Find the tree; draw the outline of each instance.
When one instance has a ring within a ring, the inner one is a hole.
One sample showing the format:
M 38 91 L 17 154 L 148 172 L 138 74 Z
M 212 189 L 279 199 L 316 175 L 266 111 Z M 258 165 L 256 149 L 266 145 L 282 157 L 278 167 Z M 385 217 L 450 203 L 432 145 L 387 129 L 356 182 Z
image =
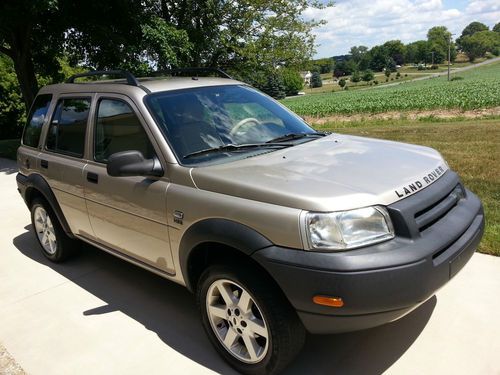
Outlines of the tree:
M 282 72 L 283 81 L 286 95 L 289 96 L 297 95 L 298 92 L 302 90 L 304 85 L 304 81 L 299 72 L 291 69 L 285 68 Z
M 367 70 L 363 72 L 362 76 L 362 80 L 366 82 L 368 82 L 374 79 L 374 75 L 373 71 L 369 70 Z
M 270 96 L 276 99 L 282 99 L 286 97 L 285 88 L 281 75 L 275 73 L 268 75 L 267 80 L 264 86 L 259 88 L 264 92 Z
M 37 74 L 50 77 L 55 81 L 60 80 L 58 58 L 67 53 L 72 64 L 81 62 L 98 69 L 124 68 L 138 74 L 144 74 L 155 68 L 161 69 L 179 66 L 224 66 L 249 79 L 257 70 L 272 73 L 278 66 L 299 67 L 308 61 L 314 50 L 314 37 L 311 30 L 322 22 L 305 21 L 301 14 L 310 7 L 324 7 L 331 4 L 318 5 L 312 0 L 244 0 L 236 2 L 205 0 L 159 0 L 113 0 L 105 1 L 89 0 L 84 3 L 67 0 L 3 0 L 0 4 L 0 52 L 12 59 L 26 107 L 30 105 L 37 90 Z
M 500 33 L 500 22 L 496 24 L 495 24 L 492 29 L 492 31 L 499 33 Z
M 312 62 L 312 66 L 308 68 L 312 71 L 316 70 L 320 72 L 321 74 L 328 73 L 332 72 L 334 63 L 332 58 L 321 58 L 323 59 L 313 60 Z
M 466 26 L 463 30 L 460 37 L 457 40 L 457 44 L 459 45 L 460 49 L 463 49 L 463 45 L 462 43 L 465 37 L 470 36 L 471 36 L 477 32 L 485 31 L 489 30 L 488 26 L 480 22 L 475 21 Z
M 311 85 L 310 83 L 311 88 L 322 87 L 322 80 L 319 72 L 313 72 L 312 74 L 311 81 Z
M 414 63 L 428 63 L 430 56 L 430 46 L 428 42 L 429 41 L 421 40 L 408 44 L 406 47 L 406 61 Z
M 361 46 L 355 46 L 351 47 L 349 54 L 350 54 L 352 59 L 355 63 L 359 63 L 363 57 L 368 51 L 368 47 L 360 45 Z
M 399 40 L 392 40 L 384 43 L 383 46 L 386 49 L 388 56 L 392 58 L 397 65 L 403 65 L 405 60 L 404 59 L 406 48 L 404 44 Z
M 349 75 L 353 72 L 355 68 L 355 64 L 353 64 L 351 60 L 340 60 L 342 61 L 337 61 L 334 67 L 334 70 L 333 75 L 337 78 L 347 75 Z
M 463 50 L 466 54 L 472 63 L 476 58 L 484 56 L 486 52 L 490 51 L 494 51 L 500 47 L 500 38 L 498 33 L 488 30 L 484 31 L 477 32 L 470 36 L 466 36 L 461 40 Z
M 455 45 L 451 40 L 451 34 L 445 26 L 437 26 L 428 30 L 427 36 L 429 45 L 430 52 L 434 54 L 434 63 L 442 63 L 447 60 L 449 44 L 451 41 L 451 61 L 454 61 L 456 54 L 456 49 Z
M 0 131 L 0 139 L 8 139 L 19 138 L 21 135 L 22 127 L 20 127 L 18 123 L 20 119 L 24 120 L 25 109 L 20 90 L 13 63 L 11 59 L 0 54 Z
M 387 62 L 390 57 L 387 50 L 384 46 L 374 46 L 369 52 L 370 61 L 369 68 L 374 71 L 381 71 L 386 67 L 387 63 Z

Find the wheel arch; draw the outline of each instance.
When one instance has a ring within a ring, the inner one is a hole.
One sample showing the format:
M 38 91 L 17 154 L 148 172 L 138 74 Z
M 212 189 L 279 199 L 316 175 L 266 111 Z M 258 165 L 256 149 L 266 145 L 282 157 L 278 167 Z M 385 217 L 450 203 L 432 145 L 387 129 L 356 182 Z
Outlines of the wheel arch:
M 24 194 L 24 201 L 30 210 L 34 199 L 38 197 L 45 200 L 53 211 L 66 234 L 71 238 L 75 238 L 73 234 L 58 202 L 48 182 L 40 175 L 32 172 L 25 180 L 26 188 Z
M 261 234 L 248 226 L 230 220 L 214 218 L 216 219 L 206 219 L 192 225 L 184 234 L 181 240 L 179 248 L 179 257 L 181 269 L 186 286 L 192 293 L 196 288 L 197 281 L 205 268 L 210 264 L 221 261 L 232 262 L 248 262 L 267 273 L 251 256 L 255 251 L 274 245 L 271 241 Z

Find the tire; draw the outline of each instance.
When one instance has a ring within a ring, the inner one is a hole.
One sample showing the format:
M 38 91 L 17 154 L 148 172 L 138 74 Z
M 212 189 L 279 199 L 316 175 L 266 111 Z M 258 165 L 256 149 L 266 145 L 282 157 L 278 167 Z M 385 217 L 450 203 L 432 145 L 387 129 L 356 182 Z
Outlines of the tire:
M 288 301 L 270 278 L 262 272 L 251 267 L 238 265 L 212 265 L 202 274 L 199 281 L 196 296 L 204 328 L 210 340 L 220 355 L 238 372 L 251 375 L 276 374 L 283 370 L 301 350 L 305 339 L 305 329 Z M 255 349 L 251 354 L 249 347 Z M 229 345 L 224 344 L 225 339 Z
M 35 198 L 30 207 L 32 224 L 35 235 L 42 250 L 43 255 L 50 260 L 57 263 L 65 260 L 76 252 L 80 245 L 79 241 L 69 238 L 64 231 L 52 209 L 48 203 L 43 199 L 39 198 Z

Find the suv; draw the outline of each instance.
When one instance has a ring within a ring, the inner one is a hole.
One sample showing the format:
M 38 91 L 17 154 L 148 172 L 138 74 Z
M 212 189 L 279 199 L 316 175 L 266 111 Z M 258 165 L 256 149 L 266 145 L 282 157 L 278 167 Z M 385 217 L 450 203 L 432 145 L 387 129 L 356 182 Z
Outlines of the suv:
M 33 103 L 18 154 L 18 188 L 30 210 L 34 230 L 44 255 L 55 263 L 67 258 L 83 241 L 180 284 L 195 293 L 204 328 L 217 351 L 238 371 L 248 374 L 267 374 L 280 372 L 300 350 L 307 332 L 324 334 L 360 330 L 388 323 L 404 316 L 429 299 L 467 263 L 481 240 L 485 220 L 480 199 L 465 187 L 437 151 L 426 147 L 315 131 L 299 117 L 268 96 L 227 76 L 190 77 L 136 78 L 126 71 L 107 71 L 76 75 L 64 83 L 43 87 Z M 119 79 L 74 83 L 76 78 L 102 74 L 123 76 Z

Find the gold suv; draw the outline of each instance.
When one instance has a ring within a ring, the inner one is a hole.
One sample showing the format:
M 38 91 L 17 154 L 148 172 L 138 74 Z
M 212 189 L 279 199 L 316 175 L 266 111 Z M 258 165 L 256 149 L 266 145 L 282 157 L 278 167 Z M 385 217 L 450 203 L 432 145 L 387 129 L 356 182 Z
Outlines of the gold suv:
M 43 87 L 33 103 L 18 152 L 18 188 L 30 210 L 34 231 L 46 258 L 58 263 L 74 252 L 83 241 L 189 288 L 196 296 L 204 328 L 219 353 L 238 371 L 248 374 L 270 374 L 280 372 L 302 348 L 306 330 L 312 333 L 331 333 L 365 329 L 399 319 L 427 300 L 465 265 L 477 248 L 485 226 L 481 201 L 463 185 L 438 152 L 426 147 L 315 131 L 299 117 L 263 93 L 216 70 L 184 70 L 188 77 L 137 78 L 125 71 L 91 72 L 71 77 L 66 83 Z M 119 79 L 90 80 L 101 75 Z

